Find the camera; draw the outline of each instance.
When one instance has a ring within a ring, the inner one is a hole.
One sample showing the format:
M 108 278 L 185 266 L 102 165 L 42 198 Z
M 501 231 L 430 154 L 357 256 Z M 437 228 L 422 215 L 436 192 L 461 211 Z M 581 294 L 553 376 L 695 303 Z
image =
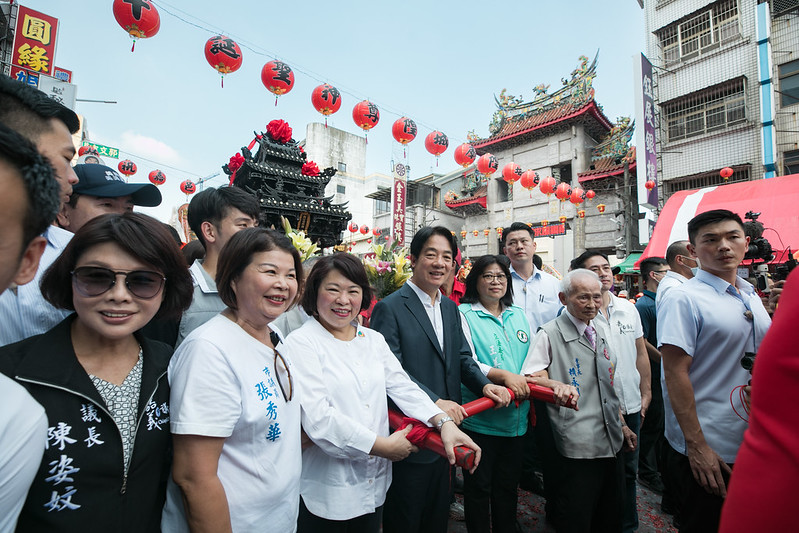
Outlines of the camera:
M 747 260 L 762 260 L 767 262 L 773 260 L 773 252 L 772 247 L 768 240 L 763 237 L 764 227 L 762 223 L 757 220 L 761 213 L 756 213 L 752 211 L 748 211 L 745 215 L 744 230 L 745 234 L 750 238 L 749 246 L 744 258 Z
M 741 358 L 740 363 L 743 368 L 751 373 L 755 362 L 756 353 L 752 352 L 745 352 L 744 356 Z

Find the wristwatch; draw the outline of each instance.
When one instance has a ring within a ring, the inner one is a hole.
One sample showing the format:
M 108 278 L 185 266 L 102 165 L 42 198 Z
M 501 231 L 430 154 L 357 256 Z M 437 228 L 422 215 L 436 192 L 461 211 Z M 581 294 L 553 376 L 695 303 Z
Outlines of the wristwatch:
M 453 421 L 454 422 L 453 418 L 447 415 L 443 416 L 445 417 L 440 418 L 436 424 L 436 429 L 440 432 L 444 424 L 447 422 Z

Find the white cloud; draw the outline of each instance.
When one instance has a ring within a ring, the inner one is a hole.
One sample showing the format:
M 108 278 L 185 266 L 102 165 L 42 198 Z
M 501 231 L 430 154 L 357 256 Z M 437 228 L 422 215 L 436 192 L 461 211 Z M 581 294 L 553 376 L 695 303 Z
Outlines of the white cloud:
M 120 149 L 126 152 L 155 161 L 162 164 L 175 166 L 179 167 L 183 162 L 182 158 L 176 150 L 165 143 L 154 138 L 143 135 L 130 131 L 126 131 L 121 134 L 120 141 Z

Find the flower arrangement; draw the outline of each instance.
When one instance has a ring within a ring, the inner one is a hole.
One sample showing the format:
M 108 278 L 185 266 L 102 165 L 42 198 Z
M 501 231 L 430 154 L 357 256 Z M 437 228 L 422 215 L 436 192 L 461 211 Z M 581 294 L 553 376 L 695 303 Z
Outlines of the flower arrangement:
M 384 298 L 397 290 L 410 278 L 412 273 L 407 256 L 407 249 L 390 240 L 387 236 L 385 244 L 373 244 L 371 247 L 374 253 L 374 257 L 366 257 L 363 261 L 371 287 L 375 287 L 375 296 L 379 299 Z
M 287 219 L 281 216 L 281 220 L 285 234 L 291 239 L 293 245 L 298 251 L 303 262 L 313 256 L 318 251 L 319 247 L 307 237 L 304 231 L 293 229 Z
M 318 176 L 320 173 L 318 166 L 314 161 L 308 161 L 302 165 L 301 172 L 302 175 L 314 177 Z
M 292 130 L 288 123 L 282 120 L 276 119 L 268 123 L 267 128 L 267 134 L 276 142 L 284 144 L 291 140 Z

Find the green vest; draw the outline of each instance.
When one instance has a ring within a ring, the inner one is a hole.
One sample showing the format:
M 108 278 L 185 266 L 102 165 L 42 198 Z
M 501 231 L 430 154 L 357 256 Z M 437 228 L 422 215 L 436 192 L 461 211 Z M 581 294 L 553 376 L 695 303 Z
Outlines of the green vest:
M 473 310 L 471 304 L 460 304 L 459 309 L 468 322 L 477 358 L 480 362 L 492 367 L 509 371 L 513 373 L 519 373 L 526 358 L 531 340 L 529 324 L 523 309 L 517 306 L 507 307 L 502 314 L 502 320 L 482 310 Z M 462 427 L 482 434 L 498 436 L 512 437 L 524 435 L 527 429 L 527 418 L 530 406 L 529 401 L 523 401 L 517 407 L 514 401 L 508 407 L 501 409 L 491 409 L 465 419 Z M 478 399 L 473 393 L 462 385 L 462 394 L 464 403 Z

